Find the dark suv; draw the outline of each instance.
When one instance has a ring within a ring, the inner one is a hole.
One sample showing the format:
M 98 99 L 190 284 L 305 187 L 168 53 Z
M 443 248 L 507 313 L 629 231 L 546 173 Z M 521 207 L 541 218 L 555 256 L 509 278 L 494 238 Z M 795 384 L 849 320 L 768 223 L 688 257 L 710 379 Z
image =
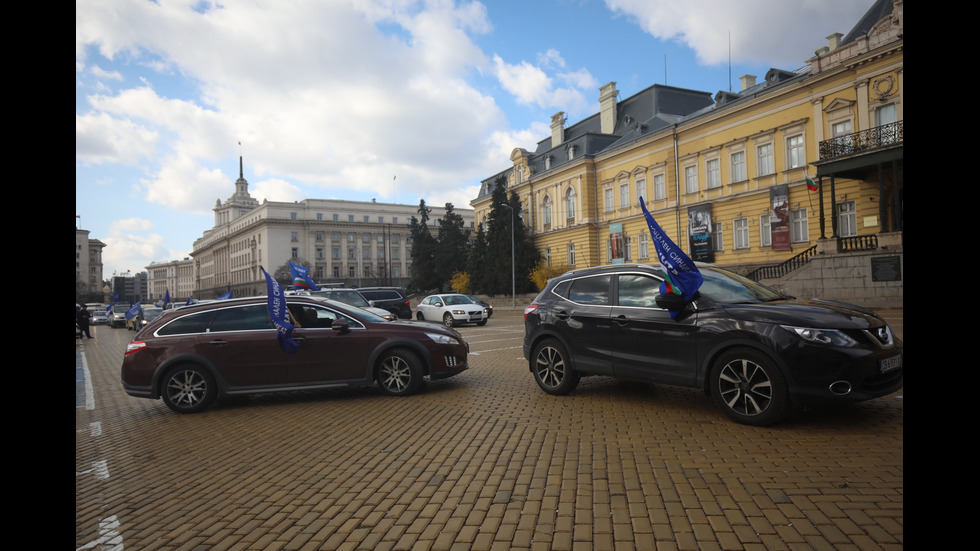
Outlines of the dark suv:
M 699 264 L 704 282 L 693 302 L 683 303 L 658 295 L 663 271 L 652 266 L 623 264 L 569 272 L 549 281 L 545 288 L 524 311 L 525 325 L 524 353 L 537 384 L 547 393 L 559 395 L 574 391 L 582 375 L 601 375 L 703 389 L 732 420 L 749 425 L 766 426 L 778 422 L 794 403 L 861 401 L 889 394 L 903 387 L 903 347 L 886 322 L 874 313 L 853 305 L 814 299 L 802 300 L 784 296 L 751 280 L 711 266 Z
M 409 298 L 407 296 L 404 289 L 396 287 L 367 287 L 356 289 L 372 306 L 387 310 L 401 319 L 412 319 L 412 312 Z
M 280 347 L 277 330 L 270 318 L 267 297 L 222 300 L 169 310 L 148 325 L 128 344 L 121 371 L 123 389 L 131 396 L 162 399 L 169 408 L 182 414 L 206 410 L 219 396 L 228 395 L 377 384 L 385 394 L 408 395 L 420 389 L 425 378 L 440 379 L 453 376 L 467 369 L 468 345 L 456 330 L 436 325 L 388 321 L 365 310 L 323 298 L 308 296 L 285 296 L 286 308 L 294 328 L 291 337 L 299 349 L 287 354 Z

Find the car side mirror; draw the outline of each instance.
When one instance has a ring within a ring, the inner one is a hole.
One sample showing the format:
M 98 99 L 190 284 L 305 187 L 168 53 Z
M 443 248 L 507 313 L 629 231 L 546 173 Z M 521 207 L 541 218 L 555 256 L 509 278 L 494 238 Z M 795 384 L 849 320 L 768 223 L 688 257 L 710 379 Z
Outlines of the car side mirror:
M 331 322 L 330 329 L 338 332 L 345 333 L 349 331 L 349 324 L 347 320 L 340 319 L 336 319 Z
M 375 301 L 373 300 L 368 301 L 368 302 L 371 307 L 376 307 Z
M 671 311 L 680 311 L 689 303 L 679 295 L 666 295 L 658 294 L 655 298 L 656 304 L 661 308 Z
M 436 302 L 432 305 L 436 307 L 442 307 L 443 305 L 444 304 L 440 302 Z

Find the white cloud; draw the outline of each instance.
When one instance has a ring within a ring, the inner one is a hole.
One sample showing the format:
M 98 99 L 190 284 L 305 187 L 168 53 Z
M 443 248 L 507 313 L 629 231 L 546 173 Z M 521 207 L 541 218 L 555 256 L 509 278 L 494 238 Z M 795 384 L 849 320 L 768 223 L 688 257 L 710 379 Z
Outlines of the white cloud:
M 781 68 L 796 68 L 818 48 L 826 45 L 825 37 L 832 32 L 846 33 L 871 5 L 872 0 L 804 0 L 792 1 L 770 0 L 690 0 L 683 2 L 668 0 L 606 0 L 606 5 L 614 12 L 634 18 L 644 31 L 661 40 L 675 40 L 688 46 L 696 52 L 699 62 L 710 66 L 727 62 L 730 54 L 734 63 L 762 63 Z
M 494 73 L 505 90 L 515 96 L 517 103 L 565 111 L 578 115 L 591 107 L 583 91 L 595 89 L 595 80 L 584 68 L 574 72 L 564 72 L 556 75 L 559 81 L 570 86 L 556 86 L 554 78 L 548 75 L 544 69 L 524 61 L 517 64 L 509 64 L 499 56 L 493 56 Z M 551 50 L 544 60 L 550 63 L 554 63 L 558 53 Z

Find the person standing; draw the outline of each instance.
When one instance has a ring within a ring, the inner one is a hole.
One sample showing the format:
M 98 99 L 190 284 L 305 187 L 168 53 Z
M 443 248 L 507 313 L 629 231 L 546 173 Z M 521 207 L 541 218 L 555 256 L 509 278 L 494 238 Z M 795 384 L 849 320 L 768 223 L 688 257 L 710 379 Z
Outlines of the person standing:
M 93 338 L 90 333 L 89 327 L 90 315 L 85 304 L 81 304 L 79 309 L 76 312 L 76 321 L 80 330 L 84 336 L 90 339 Z

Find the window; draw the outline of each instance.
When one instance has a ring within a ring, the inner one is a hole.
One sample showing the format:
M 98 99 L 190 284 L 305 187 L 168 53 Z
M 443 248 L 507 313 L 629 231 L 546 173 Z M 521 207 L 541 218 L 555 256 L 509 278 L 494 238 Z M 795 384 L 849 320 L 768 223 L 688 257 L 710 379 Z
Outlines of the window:
M 565 194 L 565 215 L 568 220 L 574 221 L 575 217 L 576 209 L 576 199 L 575 192 L 573 188 L 568 188 Z
M 350 278 L 354 278 L 356 276 L 355 267 L 353 266 L 349 266 L 348 271 L 349 276 Z
M 604 208 L 605 212 L 610 212 L 614 210 L 613 197 L 613 191 L 610 187 L 604 190 Z
M 370 265 L 365 265 L 363 269 L 364 278 L 365 277 L 371 277 L 371 269 Z
M 602 276 L 588 277 L 572 280 L 567 296 L 568 300 L 581 304 L 602 305 L 609 305 L 609 293 L 611 276 L 607 275 Z
M 297 213 L 295 212 L 291 212 L 290 215 L 290 219 L 293 220 L 297 220 Z
M 721 223 L 713 223 L 711 226 L 712 230 L 711 231 L 712 249 L 715 251 L 723 251 L 724 235 L 723 228 Z
M 637 200 L 639 204 L 641 197 L 644 201 L 649 199 L 646 188 L 646 183 L 645 179 L 641 178 L 636 180 L 636 186 Z
M 340 267 L 335 265 L 334 267 L 333 265 L 333 277 L 335 278 L 339 278 L 340 276 Z
M 733 225 L 734 247 L 736 250 L 749 248 L 749 235 L 748 220 L 745 218 L 741 218 L 733 220 Z
M 364 215 L 363 218 L 363 222 L 365 223 L 369 223 L 370 221 L 370 219 L 369 215 Z
M 337 233 L 332 233 L 331 237 L 331 241 L 334 242 L 338 242 L 339 240 L 339 234 Z
M 350 246 L 347 250 L 347 258 L 350 259 L 355 259 L 356 255 L 356 249 Z
M 347 237 L 348 237 L 347 241 L 350 243 L 354 242 L 355 240 L 355 234 L 351 233 L 349 233 Z
M 340 251 L 339 247 L 336 247 L 332 248 L 332 258 L 336 260 L 339 260 L 340 256 Z
M 847 201 L 838 204 L 838 232 L 840 237 L 851 237 L 857 235 L 856 220 L 856 206 L 854 201 Z
M 546 247 L 544 255 L 545 259 L 545 265 L 549 267 L 551 266 L 551 249 Z
M 772 174 L 774 170 L 773 148 L 771 143 L 758 146 L 757 151 L 758 171 L 758 175 L 761 176 Z
M 298 232 L 293 231 L 292 233 L 291 231 L 291 241 L 293 242 L 297 242 L 298 240 Z
M 569 244 L 567 250 L 568 262 L 569 266 L 575 266 L 575 248 L 574 244 Z
M 767 213 L 760 216 L 760 245 L 764 247 L 771 246 L 771 215 Z
M 807 209 L 803 208 L 804 209 L 790 210 L 790 219 L 791 225 L 790 229 L 791 233 L 791 242 L 797 243 L 808 241 L 808 232 Z
M 574 159 L 576 151 L 576 147 L 574 146 L 569 146 L 567 149 L 567 156 L 568 160 L 570 160 Z
M 805 158 L 804 141 L 802 135 L 796 135 L 787 139 L 787 167 L 788 169 L 804 167 L 805 163 Z
M 897 112 L 895 104 L 888 104 L 875 109 L 875 122 L 877 126 L 881 126 L 892 123 L 897 122 Z
M 747 180 L 745 151 L 740 151 L 731 154 L 730 158 L 731 162 L 731 182 L 733 183 Z
M 296 258 L 298 258 L 298 248 L 294 247 L 291 250 L 291 257 L 295 259 Z
M 352 215 L 348 215 L 348 221 L 350 222 L 354 222 L 354 215 L 350 214 Z
M 371 236 L 369 235 L 371 234 L 364 233 L 366 234 L 362 234 L 362 242 L 365 243 L 370 243 Z
M 316 232 L 316 236 L 315 238 L 317 242 L 323 242 L 324 238 L 324 233 L 322 232 Z
M 665 177 L 662 173 L 654 176 L 654 198 L 657 200 L 662 200 L 666 198 L 666 194 Z
M 720 163 L 718 159 L 711 159 L 706 161 L 707 183 L 707 188 L 710 189 L 720 187 L 721 184 L 720 179 Z
M 685 189 L 687 193 L 696 193 L 698 190 L 698 182 L 697 167 L 693 165 L 691 166 L 685 167 L 684 171 L 685 175 Z
M 649 258 L 649 248 L 648 235 L 645 233 L 641 233 L 639 236 L 638 246 L 639 250 L 639 258 L 644 259 Z
M 661 281 L 651 277 L 643 275 L 629 274 L 619 274 L 618 297 L 618 302 L 619 306 L 633 307 L 656 308 L 656 298 L 659 294 L 659 288 Z
M 379 244 L 383 244 L 384 242 L 384 238 L 383 234 L 379 234 L 378 236 L 377 234 L 377 243 Z
M 332 216 L 332 220 L 336 222 L 337 221 L 339 221 L 339 215 L 337 214 L 333 214 Z
M 552 222 L 552 207 L 550 197 L 546 195 L 543 200 L 542 205 L 542 219 L 545 230 L 550 229 Z
M 316 247 L 316 258 L 319 259 L 323 259 L 324 256 L 323 252 L 323 248 L 318 247 L 317 249 Z
M 629 194 L 629 187 L 628 183 L 620 184 L 620 200 L 619 207 L 624 208 L 628 207 L 630 203 Z

